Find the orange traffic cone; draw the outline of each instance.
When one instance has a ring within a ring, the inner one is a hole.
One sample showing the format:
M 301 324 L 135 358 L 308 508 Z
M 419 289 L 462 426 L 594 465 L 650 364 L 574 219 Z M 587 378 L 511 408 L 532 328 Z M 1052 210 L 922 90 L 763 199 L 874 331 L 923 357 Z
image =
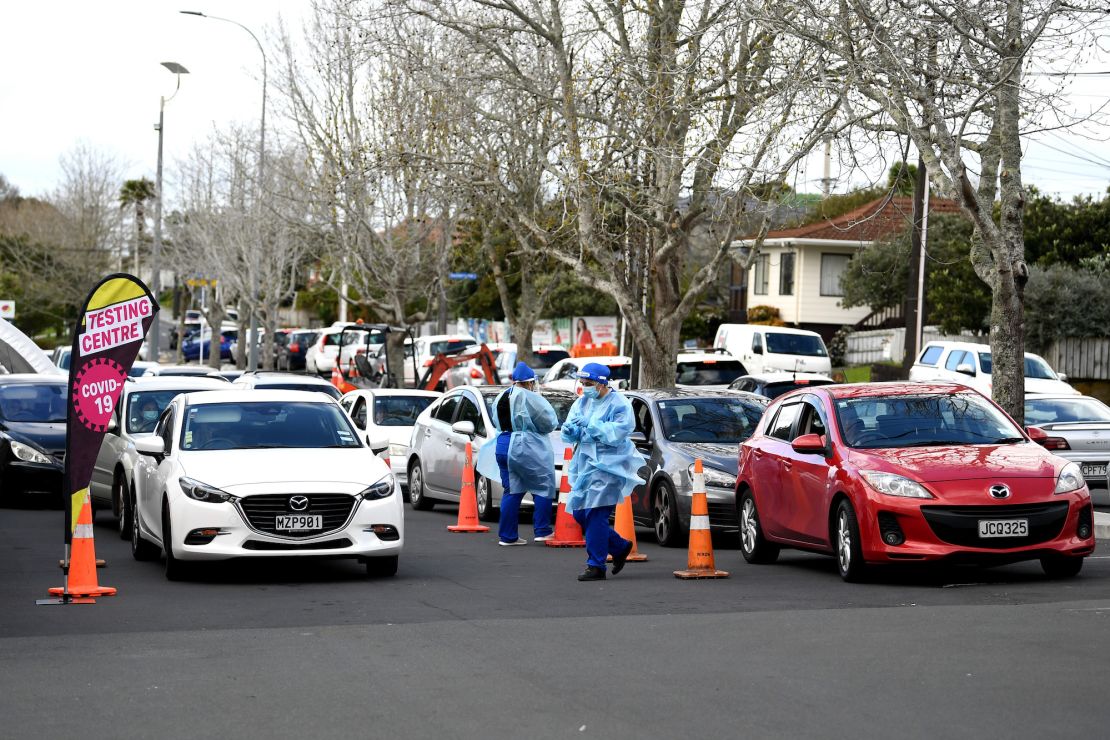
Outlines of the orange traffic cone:
M 465 464 L 462 476 L 462 487 L 460 495 L 457 524 L 446 528 L 452 532 L 489 532 L 489 527 L 478 523 L 477 505 L 471 442 L 467 442 L 465 450 Z
M 683 579 L 727 578 L 730 572 L 716 569 L 712 544 L 702 461 L 698 458 L 695 462 L 688 551 L 688 570 L 674 571 L 676 577 Z
M 569 476 L 569 469 L 574 450 L 569 446 L 565 448 L 564 457 L 563 475 L 560 483 L 557 512 L 553 539 L 548 540 L 544 543 L 550 547 L 585 547 L 585 542 L 581 528 L 571 514 L 566 511 L 566 501 L 570 491 Z
M 626 559 L 627 562 L 640 562 L 649 560 L 646 555 L 638 552 L 632 508 L 631 497 L 627 495 L 616 508 L 614 519 L 614 528 L 619 535 L 633 544 L 629 555 Z M 611 555 L 606 558 L 609 563 L 613 560 Z
M 50 588 L 48 593 L 65 598 L 83 597 L 79 603 L 95 603 L 90 597 L 115 595 L 118 589 L 111 587 L 103 587 L 98 585 L 96 570 L 97 564 L 95 554 L 91 505 L 87 487 L 84 491 L 84 499 L 71 540 L 70 558 L 65 587 Z

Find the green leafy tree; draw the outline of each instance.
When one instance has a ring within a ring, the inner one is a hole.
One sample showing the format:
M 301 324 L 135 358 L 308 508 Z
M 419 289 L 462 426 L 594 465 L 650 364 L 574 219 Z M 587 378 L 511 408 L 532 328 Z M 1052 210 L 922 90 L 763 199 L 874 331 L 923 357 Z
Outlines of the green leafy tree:
M 1105 260 L 1085 260 L 1079 267 L 1060 264 L 1032 268 L 1026 291 L 1026 342 L 1033 352 L 1043 352 L 1054 340 L 1065 337 L 1110 337 L 1110 292 L 1106 288 L 1110 273 L 1107 269 L 1110 264 Z
M 1058 263 L 1074 265 L 1081 260 L 1102 255 L 1110 255 L 1110 189 L 1104 197 L 1096 199 L 1089 195 L 1077 196 L 1070 202 L 1063 202 L 1041 193 L 1031 187 L 1025 210 L 1025 245 L 1027 261 L 1042 267 Z

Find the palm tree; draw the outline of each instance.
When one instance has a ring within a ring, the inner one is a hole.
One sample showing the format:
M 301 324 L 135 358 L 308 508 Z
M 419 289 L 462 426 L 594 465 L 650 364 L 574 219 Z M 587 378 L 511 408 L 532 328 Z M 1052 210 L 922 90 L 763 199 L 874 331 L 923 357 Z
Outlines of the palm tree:
M 120 190 L 119 197 L 121 211 L 130 207 L 134 207 L 135 238 L 133 247 L 134 273 L 138 277 L 139 265 L 139 248 L 143 241 L 145 226 L 145 209 L 146 203 L 153 200 L 157 195 L 154 182 L 144 177 L 136 180 L 132 179 L 126 180 Z

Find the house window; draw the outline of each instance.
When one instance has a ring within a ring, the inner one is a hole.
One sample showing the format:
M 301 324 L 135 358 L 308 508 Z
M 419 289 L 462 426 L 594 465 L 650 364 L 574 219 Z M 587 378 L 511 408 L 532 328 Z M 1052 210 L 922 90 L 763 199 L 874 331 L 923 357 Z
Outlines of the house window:
M 795 254 L 792 252 L 784 252 L 781 256 L 780 260 L 779 275 L 779 294 L 783 296 L 789 296 L 794 294 Z
M 758 256 L 754 266 L 754 274 L 753 291 L 755 295 L 767 295 L 769 282 L 769 256 L 765 254 Z
M 821 259 L 820 286 L 820 296 L 844 296 L 843 289 L 841 285 L 841 280 L 852 256 L 843 254 L 822 254 Z

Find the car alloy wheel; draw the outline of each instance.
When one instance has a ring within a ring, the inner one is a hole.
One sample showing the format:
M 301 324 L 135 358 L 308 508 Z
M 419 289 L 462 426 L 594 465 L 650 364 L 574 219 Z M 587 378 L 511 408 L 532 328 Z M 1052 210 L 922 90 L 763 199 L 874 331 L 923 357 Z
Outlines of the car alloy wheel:
M 113 482 L 113 503 L 118 513 L 117 521 L 118 529 L 118 534 L 121 540 L 128 540 L 131 535 L 131 508 L 125 479 L 121 473 L 116 473 Z
M 424 488 L 422 466 L 418 460 L 413 466 L 409 473 L 409 502 L 414 510 L 426 511 L 432 509 L 434 504 L 427 499 Z
M 682 534 L 680 525 L 675 492 L 669 482 L 663 481 L 657 486 L 653 500 L 653 517 L 654 527 L 658 544 L 665 547 L 676 547 L 681 545 L 680 539 Z
M 860 535 L 857 518 L 850 502 L 845 499 L 840 502 L 836 516 L 836 554 L 840 575 L 847 582 L 858 582 L 864 579 L 866 565 L 863 560 L 860 542 Z
M 753 494 L 749 490 L 743 494 L 741 506 L 740 519 L 741 553 L 748 563 L 758 564 L 771 563 L 777 559 L 780 551 L 779 546 L 767 542 L 763 535 Z
M 155 559 L 159 554 L 161 550 L 143 538 L 141 534 L 140 516 L 135 505 L 136 500 L 133 491 L 130 497 L 130 504 L 132 513 L 131 540 L 131 548 L 134 559 L 138 561 L 149 561 Z
M 497 520 L 497 514 L 495 509 L 492 504 L 491 482 L 486 478 L 478 475 L 476 488 L 477 508 L 477 512 L 479 520 L 488 522 Z

